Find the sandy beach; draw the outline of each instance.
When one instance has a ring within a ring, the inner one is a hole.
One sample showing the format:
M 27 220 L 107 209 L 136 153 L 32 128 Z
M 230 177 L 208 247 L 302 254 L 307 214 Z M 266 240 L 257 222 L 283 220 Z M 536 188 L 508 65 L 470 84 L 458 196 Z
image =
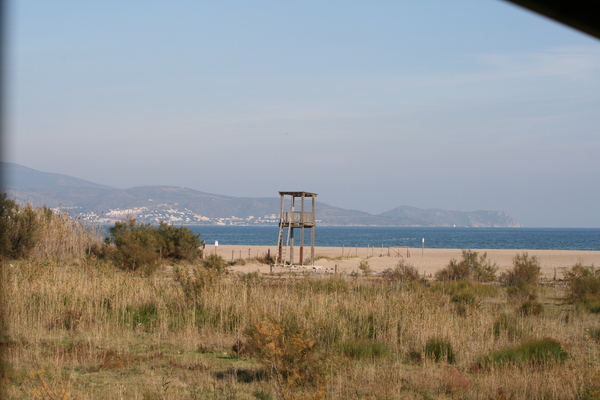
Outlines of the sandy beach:
M 402 258 L 425 274 L 431 275 L 446 266 L 451 259 L 461 260 L 462 256 L 462 249 L 428 249 L 399 247 L 393 248 L 381 248 L 373 247 L 367 248 L 315 247 L 315 265 L 316 271 L 333 273 L 337 267 L 338 272 L 350 273 L 354 271 L 360 272 L 358 266 L 361 261 L 366 259 L 374 272 L 381 271 L 395 266 Z M 489 259 L 497 264 L 500 272 L 512 267 L 512 261 L 514 256 L 523 252 L 536 256 L 541 264 L 543 277 L 549 279 L 557 278 L 562 279 L 562 270 L 580 262 L 586 265 L 600 266 L 600 251 L 549 250 L 471 249 L 480 253 L 487 253 Z M 206 245 L 206 254 L 216 253 L 228 261 L 234 260 L 239 258 L 248 259 L 258 256 L 265 256 L 268 252 L 274 256 L 277 250 L 277 246 L 260 246 L 220 245 L 215 249 L 215 245 Z M 268 273 L 271 269 L 268 265 L 248 262 L 244 266 L 232 266 L 231 271 Z M 304 247 L 304 258 L 310 256 L 310 247 Z M 275 268 L 273 272 L 284 272 L 287 268 Z M 295 253 L 297 262 L 299 250 L 296 246 Z M 312 269 L 311 265 L 306 267 L 308 269 Z

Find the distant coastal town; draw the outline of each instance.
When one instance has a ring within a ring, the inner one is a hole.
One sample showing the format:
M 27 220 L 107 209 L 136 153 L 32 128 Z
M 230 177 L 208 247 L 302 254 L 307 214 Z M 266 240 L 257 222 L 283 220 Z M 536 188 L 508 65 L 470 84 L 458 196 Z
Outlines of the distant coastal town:
M 105 213 L 91 212 L 78 212 L 78 207 L 57 207 L 52 210 L 56 212 L 66 212 L 83 220 L 94 223 L 109 224 L 122 220 L 129 216 L 136 218 L 138 222 L 155 224 L 164 221 L 171 224 L 182 225 L 210 225 L 233 226 L 260 226 L 277 225 L 279 222 L 279 216 L 275 214 L 260 216 L 236 217 L 236 216 L 212 218 L 195 213 L 187 208 L 177 209 L 167 204 L 152 207 L 114 208 Z

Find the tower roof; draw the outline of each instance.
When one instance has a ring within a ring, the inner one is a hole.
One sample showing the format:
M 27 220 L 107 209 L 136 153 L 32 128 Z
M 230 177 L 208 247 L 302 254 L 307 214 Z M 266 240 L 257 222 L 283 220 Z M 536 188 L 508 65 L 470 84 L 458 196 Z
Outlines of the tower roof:
M 279 194 L 282 195 L 290 195 L 296 197 L 316 197 L 317 195 L 316 193 L 306 192 L 301 191 L 291 192 L 286 192 L 280 191 Z

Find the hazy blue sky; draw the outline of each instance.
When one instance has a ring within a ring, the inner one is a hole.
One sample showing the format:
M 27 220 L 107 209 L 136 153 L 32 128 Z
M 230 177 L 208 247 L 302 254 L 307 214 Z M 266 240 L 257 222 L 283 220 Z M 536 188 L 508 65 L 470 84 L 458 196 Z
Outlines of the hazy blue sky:
M 280 190 L 315 191 L 323 203 L 378 214 L 400 205 L 468 211 L 501 209 L 529 227 L 600 227 L 600 41 L 500 0 L 354 1 L 54 1 L 12 1 L 8 3 L 6 160 L 43 171 L 66 174 L 120 188 L 147 185 L 183 186 L 211 193 L 243 197 L 273 197 Z

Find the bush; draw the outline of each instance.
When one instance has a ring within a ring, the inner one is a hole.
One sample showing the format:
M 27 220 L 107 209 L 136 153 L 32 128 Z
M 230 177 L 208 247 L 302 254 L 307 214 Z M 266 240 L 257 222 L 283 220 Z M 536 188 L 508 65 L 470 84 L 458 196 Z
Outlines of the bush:
M 504 333 L 506 334 L 509 340 L 513 340 L 517 338 L 522 336 L 523 333 L 521 328 L 517 324 L 515 317 L 512 317 L 505 314 L 501 314 L 495 321 L 492 328 L 492 332 L 496 338 L 500 337 Z
M 532 301 L 537 299 L 537 286 L 528 285 L 525 281 L 520 281 L 515 285 L 509 286 L 506 291 L 508 298 L 520 302 L 524 302 L 530 300 Z
M 452 259 L 446 267 L 435 274 L 436 280 L 441 281 L 449 281 L 464 280 L 469 278 L 470 273 L 467 265 L 456 260 Z
M 314 343 L 302 329 L 292 324 L 282 324 L 275 322 L 263 321 L 249 327 L 245 332 L 249 353 L 265 366 L 273 378 L 279 382 L 284 382 L 291 388 L 299 387 L 317 389 L 323 374 L 321 370 L 322 363 Z
M 452 365 L 455 361 L 455 354 L 452 346 L 449 340 L 441 338 L 432 338 L 427 341 L 425 348 L 425 352 L 426 356 L 432 357 L 437 362 L 446 362 Z
M 469 292 L 462 292 L 452 296 L 451 302 L 455 304 L 455 310 L 458 315 L 463 316 L 467 316 L 469 309 L 479 309 L 481 306 L 481 299 L 477 298 L 473 293 Z
M 424 279 L 420 276 L 417 268 L 408 263 L 401 259 L 396 265 L 394 269 L 389 268 L 382 272 L 382 277 L 388 281 L 409 282 L 418 282 L 423 283 Z
M 188 228 L 182 227 L 177 228 L 163 222 L 157 227 L 147 224 L 138 224 L 136 219 L 129 217 L 122 221 L 116 222 L 114 226 L 109 228 L 109 236 L 105 239 L 106 243 L 113 246 L 107 248 L 105 252 L 120 268 L 130 271 L 143 270 L 146 274 L 150 274 L 162 258 L 175 261 L 193 261 L 202 255 L 200 235 L 193 232 Z
M 201 265 L 205 269 L 217 272 L 219 274 L 223 273 L 227 271 L 227 263 L 221 256 L 214 254 L 210 254 L 206 259 L 202 260 Z
M 157 324 L 158 318 L 158 309 L 155 303 L 146 303 L 138 306 L 127 306 L 125 311 L 128 319 L 134 327 L 141 327 L 147 330 L 153 328 Z
M 352 341 L 349 341 L 342 344 L 342 353 L 346 356 L 355 359 L 365 359 L 372 360 L 380 358 L 387 358 L 390 354 L 390 349 L 385 343 L 369 340 L 356 340 Z
M 465 293 L 470 293 L 475 296 L 484 297 L 495 297 L 498 293 L 498 289 L 494 286 L 471 281 L 472 280 L 461 280 L 457 281 L 452 281 L 439 283 L 434 286 L 434 290 L 440 290 L 452 296 L 459 295 Z
M 597 314 L 600 313 L 600 297 L 598 296 L 593 297 L 591 296 L 585 296 L 585 297 L 578 301 L 576 304 L 588 310 L 589 312 Z
M 519 345 L 505 348 L 495 352 L 484 358 L 484 364 L 500 366 L 511 365 L 524 366 L 525 364 L 540 365 L 550 362 L 563 362 L 569 355 L 556 340 L 547 338 L 541 339 L 530 339 Z
M 541 268 L 538 260 L 536 256 L 529 256 L 527 252 L 516 255 L 513 259 L 513 268 L 507 271 L 501 275 L 500 280 L 507 285 L 512 286 L 519 286 L 523 287 L 530 286 L 537 286 L 539 281 Z
M 148 224 L 138 224 L 134 218 L 128 217 L 125 221 L 116 222 L 114 226 L 109 228 L 109 235 L 106 239 L 106 242 L 115 246 L 113 249 L 108 251 L 109 257 L 121 268 L 128 271 L 146 270 L 147 273 L 152 270 L 159 260 L 160 240 L 155 228 Z
M 520 314 L 526 316 L 531 316 L 529 315 L 537 316 L 541 315 L 543 312 L 543 305 L 537 301 L 533 300 L 527 300 L 520 306 L 519 311 Z
M 565 272 L 565 278 L 567 281 L 567 300 L 573 303 L 577 303 L 588 309 L 591 312 L 600 313 L 600 271 L 593 266 L 584 266 L 580 263 L 573 265 L 569 271 Z
M 98 229 L 93 226 L 83 224 L 79 219 L 72 219 L 68 213 L 56 213 L 44 206 L 35 208 L 28 204 L 20 207 L 4 193 L 0 193 L 0 258 L 9 259 L 38 258 L 52 258 L 59 259 L 82 258 L 93 249 L 100 247 L 101 235 Z
M 361 262 L 360 260 L 359 266 L 358 268 L 362 271 L 365 276 L 367 276 L 371 274 L 372 272 L 372 270 L 368 262 L 369 261 L 363 260 Z
M 193 261 L 202 256 L 201 246 L 204 242 L 201 238 L 201 234 L 196 234 L 188 228 L 184 227 L 175 227 L 162 221 L 157 229 L 157 233 L 160 239 L 158 243 L 160 247 L 161 256 L 173 260 L 182 260 Z
M 482 297 L 489 297 L 496 296 L 498 292 L 497 288 L 494 286 L 480 283 L 469 280 L 461 280 L 459 281 L 453 281 L 439 282 L 433 286 L 434 291 L 440 291 L 450 296 L 450 299 L 453 304 L 453 308 L 456 313 L 461 316 L 466 316 L 470 311 L 481 308 Z
M 496 264 L 487 259 L 487 253 L 480 255 L 476 252 L 469 250 L 462 250 L 462 260 L 459 261 L 452 259 L 446 267 L 436 273 L 436 279 L 440 281 L 447 281 L 471 279 L 483 282 L 490 282 L 496 280 L 496 273 L 498 268 Z
M 6 194 L 2 192 L 0 211 L 2 214 L 2 225 L 5 235 L 2 251 L 4 257 L 16 259 L 28 257 L 36 242 L 39 240 L 42 226 L 44 222 L 40 215 L 29 204 L 23 207 L 19 206 L 12 200 L 6 198 Z M 52 213 L 49 209 L 44 208 L 42 214 Z
M 273 256 L 269 253 L 268 253 L 263 256 L 258 256 L 257 255 L 256 260 L 258 263 L 270 265 L 271 264 L 275 264 L 275 257 Z

